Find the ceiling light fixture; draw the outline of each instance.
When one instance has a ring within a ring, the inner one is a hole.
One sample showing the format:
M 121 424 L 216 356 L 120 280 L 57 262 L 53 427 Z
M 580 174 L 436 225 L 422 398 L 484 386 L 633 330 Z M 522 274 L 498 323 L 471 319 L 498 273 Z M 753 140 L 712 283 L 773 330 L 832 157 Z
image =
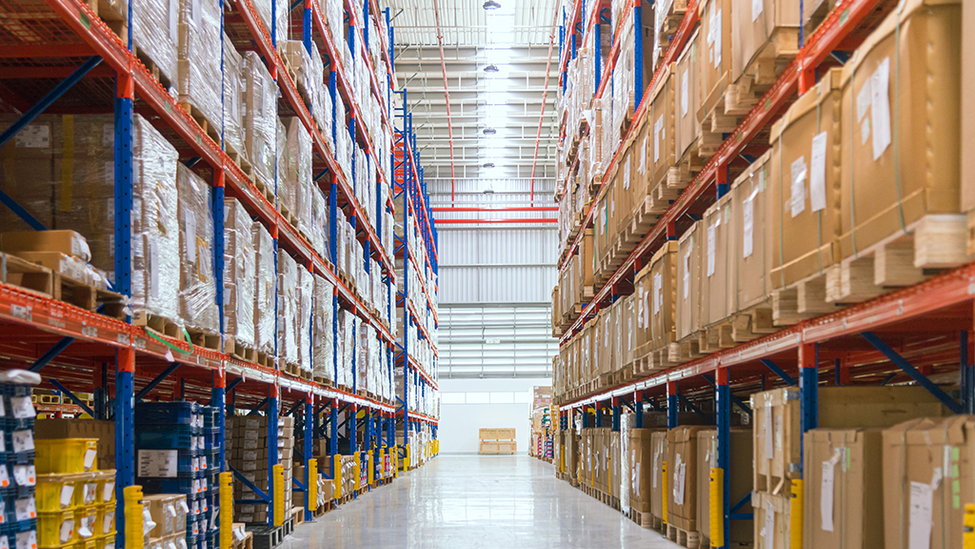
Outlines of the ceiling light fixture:
M 486 135 L 490 136 L 491 135 L 495 135 L 497 132 L 497 130 L 493 128 L 486 128 L 483 130 L 483 134 Z
M 488 10 L 494 10 L 499 8 L 502 6 L 495 0 L 487 0 L 482 5 L 483 9 Z
M 483 168 L 493 168 L 495 167 L 495 163 L 491 162 L 487 162 L 482 165 Z
M 487 66 L 482 70 L 487 73 L 498 73 L 499 69 L 496 65 L 492 63 Z

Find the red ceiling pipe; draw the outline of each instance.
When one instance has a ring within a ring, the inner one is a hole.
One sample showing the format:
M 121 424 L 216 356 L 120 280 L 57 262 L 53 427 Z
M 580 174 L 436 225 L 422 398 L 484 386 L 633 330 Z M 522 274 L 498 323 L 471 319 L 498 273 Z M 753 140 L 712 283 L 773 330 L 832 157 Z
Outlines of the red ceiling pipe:
M 550 76 L 550 71 L 555 35 L 555 31 L 558 20 L 558 9 L 552 23 L 548 53 L 548 58 L 546 68 L 546 73 L 543 91 L 541 110 L 536 138 L 532 167 L 530 190 L 530 200 L 533 205 L 534 201 L 534 185 L 537 161 L 540 139 L 543 123 Z
M 525 219 L 437 219 L 436 224 L 506 224 L 529 223 L 556 223 L 559 221 L 555 218 L 529 218 Z
M 455 177 L 454 166 L 453 143 L 451 117 L 449 97 L 448 83 L 446 71 L 444 50 L 443 45 L 443 39 L 440 20 L 438 0 L 433 1 L 436 19 L 438 43 L 441 63 L 445 90 L 444 94 L 445 98 L 448 127 L 449 147 L 451 163 L 451 202 L 453 203 L 455 196 Z
M 516 211 L 520 212 L 543 211 L 557 211 L 559 207 L 529 207 L 523 206 L 521 207 L 437 207 L 431 208 L 435 212 L 503 212 Z

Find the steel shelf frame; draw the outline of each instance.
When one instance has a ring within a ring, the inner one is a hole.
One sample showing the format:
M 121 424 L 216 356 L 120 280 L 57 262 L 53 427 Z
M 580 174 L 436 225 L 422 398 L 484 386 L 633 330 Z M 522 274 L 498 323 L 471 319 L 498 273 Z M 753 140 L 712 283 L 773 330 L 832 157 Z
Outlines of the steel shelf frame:
M 971 332 L 975 326 L 975 262 L 933 277 L 914 286 L 891 292 L 865 302 L 781 329 L 776 332 L 609 389 L 598 394 L 561 403 L 559 426 L 570 430 L 575 415 L 582 411 L 583 428 L 591 426 L 589 411 L 595 408 L 597 426 L 602 422 L 600 408 L 612 405 L 615 413 L 618 401 L 631 402 L 637 414 L 636 427 L 641 427 L 644 403 L 658 411 L 667 410 L 668 428 L 678 427 L 678 409 L 697 410 L 692 400 L 713 401 L 718 435 L 717 467 L 723 471 L 722 510 L 724 535 L 716 540 L 729 540 L 730 521 L 753 517 L 741 511 L 747 501 L 730 502 L 730 434 L 732 409 L 737 406 L 746 413 L 752 412 L 734 391 L 745 394 L 784 385 L 800 386 L 801 432 L 817 427 L 818 387 L 825 383 L 848 385 L 854 372 L 859 383 L 913 382 L 926 388 L 954 412 L 975 411 L 975 368 L 970 359 L 973 353 Z M 789 64 L 772 87 L 725 140 L 698 175 L 599 290 L 559 342 L 564 345 L 598 311 L 602 303 L 618 299 L 620 283 L 631 279 L 636 268 L 667 240 L 676 239 L 684 227 L 677 224 L 685 214 L 701 212 L 729 189 L 728 166 L 747 150 L 760 131 L 776 120 L 796 96 L 815 85 L 816 71 L 836 49 L 853 49 L 858 42 L 862 24 L 889 11 L 893 4 L 887 0 L 839 0 L 819 28 L 805 40 L 796 59 Z M 698 22 L 697 0 L 692 0 L 663 60 L 663 67 L 677 59 Z M 563 76 L 569 57 L 574 56 L 582 3 L 577 1 L 560 33 L 560 72 Z M 960 403 L 927 379 L 932 373 L 961 370 Z M 609 191 L 604 178 L 581 226 L 591 227 L 596 202 Z M 581 242 L 582 229 L 568 245 L 560 270 L 565 268 Z M 631 132 L 646 113 L 648 106 L 645 96 L 635 111 Z M 617 163 L 622 152 L 622 143 L 611 161 Z M 661 76 L 658 69 L 649 87 Z M 566 26 L 573 31 L 566 37 Z
M 91 412 L 94 417 L 109 418 L 109 397 L 114 387 L 114 419 L 116 423 L 118 490 L 134 484 L 133 414 L 136 382 L 148 382 L 139 395 L 148 393 L 182 365 L 188 365 L 174 382 L 173 397 L 184 398 L 189 378 L 197 400 L 208 400 L 225 412 L 228 396 L 232 415 L 239 390 L 249 395 L 266 393 L 266 413 L 274 420 L 285 397 L 304 404 L 304 418 L 311 419 L 314 400 L 331 404 L 333 421 L 340 402 L 354 412 L 360 406 L 366 419 L 367 447 L 383 437 L 371 437 L 373 418 L 381 425 L 396 412 L 393 405 L 286 375 L 282 371 L 247 363 L 220 351 L 196 347 L 184 341 L 149 334 L 141 328 L 5 284 L 0 284 L 0 326 L 32 343 L 25 346 L 11 342 L 12 355 L 34 365 L 35 372 L 47 366 L 63 383 L 52 377 L 47 381 L 77 403 L 50 408 L 54 414 Z M 63 46 L 53 43 L 42 53 L 36 45 L 5 47 L 5 57 L 25 56 L 72 57 L 81 52 L 90 59 L 5 134 L 6 140 L 48 107 L 100 62 L 106 70 L 92 72 L 93 77 L 115 76 L 116 98 L 108 108 L 115 112 L 115 159 L 116 290 L 130 294 L 131 244 L 127 227 L 132 205 L 132 127 L 136 97 L 188 148 L 194 158 L 211 168 L 211 198 L 215 229 L 214 272 L 217 280 L 223 280 L 223 196 L 235 197 L 272 232 L 276 251 L 295 255 L 304 267 L 334 283 L 334 312 L 343 306 L 376 328 L 392 356 L 394 342 L 388 327 L 393 323 L 391 307 L 383 317 L 374 317 L 334 272 L 336 210 L 341 199 L 354 219 L 364 219 L 363 210 L 313 121 L 273 44 L 277 29 L 264 29 L 249 0 L 240 0 L 234 4 L 281 90 L 283 99 L 311 134 L 316 153 L 324 160 L 331 177 L 322 184 L 330 200 L 333 243 L 331 254 L 313 248 L 225 153 L 223 147 L 206 134 L 132 53 L 132 23 L 124 38 L 116 35 L 86 4 L 77 0 L 50 0 L 51 20 L 64 25 L 82 43 Z M 349 1 L 345 3 L 353 27 L 348 40 L 363 40 L 364 62 L 372 75 L 370 91 L 382 105 L 389 107 L 393 82 L 391 52 L 382 36 L 380 56 L 387 68 L 385 96 L 369 59 L 368 27 L 356 26 L 358 6 Z M 362 142 L 367 156 L 376 154 L 342 65 L 332 65 L 329 89 L 333 99 L 348 103 L 353 137 Z M 395 263 L 380 243 L 382 212 L 394 208 L 392 201 L 378 205 L 375 226 L 364 224 L 357 228 L 368 257 L 377 259 L 383 269 L 388 292 L 396 284 Z M 328 47 L 326 53 L 333 61 L 340 59 L 315 2 L 305 4 Z M 363 22 L 372 16 L 378 28 L 388 29 L 388 10 L 384 19 L 374 0 L 367 0 L 361 5 Z M 69 388 L 93 388 L 96 399 L 94 411 L 77 399 Z M 390 183 L 391 175 L 382 172 L 380 162 L 372 162 L 377 171 L 377 190 Z M 119 532 L 124 532 L 123 498 L 119 498 Z M 222 284 L 217 284 L 217 302 L 222 326 Z M 305 436 L 306 467 L 313 437 Z M 389 114 L 381 109 L 385 126 L 393 134 Z M 100 371 L 96 362 L 86 359 L 91 355 L 103 356 Z M 271 421 L 269 436 L 276 441 L 276 421 Z M 61 339 L 49 350 L 42 353 L 53 337 Z M 223 437 L 225 415 L 220 413 L 219 428 Z M 305 17 L 306 46 L 311 22 Z M 132 21 L 132 2 L 128 2 L 128 21 Z M 355 424 L 349 433 L 355 449 Z M 306 520 L 311 518 L 306 492 Z M 124 536 L 118 536 L 117 545 L 124 547 Z M 269 456 L 269 465 L 276 463 L 276 454 Z M 114 361 L 114 376 L 106 367 Z M 221 471 L 226 469 L 221 449 Z M 333 455 L 338 437 L 332 437 Z

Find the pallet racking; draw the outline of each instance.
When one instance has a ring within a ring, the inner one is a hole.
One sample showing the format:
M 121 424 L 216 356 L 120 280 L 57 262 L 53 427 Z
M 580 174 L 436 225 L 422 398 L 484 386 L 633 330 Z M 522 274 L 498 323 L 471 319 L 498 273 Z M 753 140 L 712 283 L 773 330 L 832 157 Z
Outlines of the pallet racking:
M 371 258 L 381 267 L 388 296 L 398 282 L 394 255 L 382 245 L 383 213 L 395 210 L 392 198 L 383 205 L 379 188 L 393 184 L 379 155 L 387 153 L 366 123 L 350 74 L 361 62 L 370 76 L 366 91 L 380 104 L 381 130 L 392 136 L 393 70 L 390 13 L 379 9 L 376 0 L 341 2 L 346 22 L 327 22 L 318 1 L 310 0 L 290 4 L 293 24 L 287 29 L 264 27 L 251 0 L 221 1 L 221 47 L 258 51 L 279 88 L 279 113 L 298 116 L 313 142 L 315 180 L 328 198 L 330 243 L 328 250 L 316 250 L 276 207 L 277 185 L 271 198 L 259 189 L 223 147 L 173 98 L 133 51 L 133 1 L 127 4 L 129 24 L 114 28 L 98 17 L 98 3 L 75 0 L 26 1 L 4 0 L 0 10 L 18 20 L 18 30 L 1 38 L 3 102 L 25 114 L 0 135 L 1 146 L 41 113 L 115 113 L 115 290 L 130 294 L 133 115 L 140 112 L 180 151 L 180 159 L 209 181 L 215 237 L 213 265 L 216 280 L 223 280 L 223 198 L 236 198 L 272 234 L 276 253 L 286 253 L 334 285 L 332 329 L 335 342 L 340 307 L 376 329 L 391 362 L 395 346 L 393 310 L 373 313 L 337 274 L 337 211 L 344 210 L 363 249 L 368 273 Z M 296 490 L 305 492 L 304 520 L 313 519 L 310 497 L 312 439 L 329 437 L 332 460 L 321 468 L 323 478 L 332 478 L 341 426 L 354 452 L 378 468 L 378 450 L 394 450 L 395 403 L 356 391 L 355 383 L 347 390 L 286 374 L 281 363 L 270 369 L 224 352 L 222 337 L 218 348 L 203 348 L 186 341 L 150 333 L 139 327 L 4 282 L 0 287 L 0 321 L 6 334 L 1 346 L 9 361 L 45 373 L 44 387 L 61 391 L 72 403 L 42 409 L 56 415 L 84 413 L 98 419 L 115 419 L 119 494 L 134 483 L 133 404 L 146 396 L 211 401 L 225 413 L 265 410 L 270 419 L 295 414 L 302 416 L 304 479 L 295 479 Z M 309 54 L 314 44 L 322 54 L 333 117 L 331 142 L 324 138 L 275 44 L 282 33 L 300 40 Z M 376 169 L 378 218 L 369 223 L 353 189 L 354 172 L 345 175 L 329 146 L 338 131 L 347 131 L 365 152 L 367 169 Z M 0 190 L 0 200 L 38 231 L 45 227 Z M 347 24 L 347 36 L 336 43 L 328 26 Z M 350 119 L 334 122 L 337 101 L 344 102 Z M 73 391 L 91 391 L 95 398 L 91 407 L 74 396 Z M 223 285 L 216 284 L 217 302 L 223 335 Z M 370 29 L 379 29 L 378 52 L 370 52 Z M 124 532 L 124 500 L 118 499 L 118 532 Z M 269 421 L 268 445 L 276 446 L 276 421 Z M 274 509 L 274 491 L 269 488 L 262 502 Z M 417 420 L 436 425 L 436 417 L 417 416 Z M 356 438 L 360 425 L 365 435 L 361 447 Z M 269 452 L 269 467 L 276 463 L 276 453 Z M 371 53 L 382 62 L 377 72 Z M 26 99 L 44 95 L 35 105 Z M 221 469 L 228 469 L 221 449 Z M 124 548 L 126 541 L 120 534 L 117 544 Z M 0 256 L 6 274 L 7 255 Z M 410 418 L 404 406 L 398 412 Z
M 800 387 L 801 432 L 817 427 L 818 386 L 912 382 L 925 388 L 954 413 L 975 413 L 975 365 L 971 364 L 975 268 L 971 263 L 929 276 L 925 281 L 785 328 L 745 343 L 736 344 L 696 359 L 580 397 L 565 398 L 560 404 L 559 429 L 568 431 L 580 418 L 583 426 L 603 426 L 604 413 L 618 432 L 623 406 L 635 412 L 635 428 L 642 428 L 644 406 L 667 414 L 667 428 L 678 427 L 678 410 L 698 412 L 717 424 L 718 442 L 717 468 L 729 472 L 731 416 L 734 408 L 751 415 L 746 395 L 784 385 Z M 633 291 L 634 275 L 666 241 L 677 240 L 702 213 L 729 190 L 728 168 L 760 155 L 768 146 L 761 138 L 797 97 L 815 85 L 818 72 L 835 65 L 845 52 L 853 50 L 898 3 L 886 0 L 838 0 L 818 28 L 808 36 L 798 35 L 801 49 L 760 100 L 724 140 L 699 173 L 606 280 L 566 330 L 560 334 L 562 346 L 604 306 Z M 584 0 L 579 0 L 563 15 L 560 30 L 560 82 L 565 86 L 567 65 L 581 44 L 600 39 L 599 26 L 607 23 L 608 2 L 599 2 L 589 21 L 584 21 Z M 659 66 L 664 67 L 678 59 L 698 23 L 698 1 L 690 0 Z M 580 246 L 586 229 L 593 226 L 596 204 L 608 189 L 608 176 L 602 180 L 578 230 L 570 235 L 559 260 L 563 271 Z M 727 539 L 731 520 L 752 517 L 743 510 L 749 498 L 733 503 L 729 497 L 730 474 L 724 474 L 721 506 L 724 534 L 720 539 Z M 653 88 L 653 81 L 644 86 L 637 75 L 635 92 L 637 105 L 630 132 L 649 109 L 644 92 Z M 959 373 L 960 391 L 959 399 L 937 386 L 931 375 Z M 635 1 L 620 23 L 633 16 L 639 26 L 643 1 Z M 606 91 L 597 54 L 595 75 L 598 98 Z M 714 400 L 714 419 L 692 403 Z M 606 70 L 611 70 L 619 55 L 619 43 L 613 43 Z M 622 138 L 611 164 L 619 163 L 627 137 Z M 641 63 L 640 31 L 636 33 L 637 66 Z M 662 75 L 658 68 L 652 81 Z

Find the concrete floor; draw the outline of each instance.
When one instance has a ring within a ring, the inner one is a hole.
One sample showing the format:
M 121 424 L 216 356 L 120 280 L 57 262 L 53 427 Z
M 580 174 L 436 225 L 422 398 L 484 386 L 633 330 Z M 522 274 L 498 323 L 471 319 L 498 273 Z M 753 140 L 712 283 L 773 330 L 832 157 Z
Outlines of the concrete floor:
M 301 524 L 285 542 L 283 549 L 434 548 L 452 549 L 623 548 L 669 549 L 678 547 L 655 532 L 638 527 L 619 513 L 554 477 L 553 466 L 524 455 L 506 456 L 441 455 L 424 466 L 325 515 L 316 522 Z

